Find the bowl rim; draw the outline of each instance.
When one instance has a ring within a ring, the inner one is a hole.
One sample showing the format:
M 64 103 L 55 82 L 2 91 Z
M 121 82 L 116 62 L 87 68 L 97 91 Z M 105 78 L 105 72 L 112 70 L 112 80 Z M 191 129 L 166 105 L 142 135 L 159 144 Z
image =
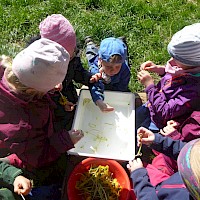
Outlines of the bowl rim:
M 92 163 L 95 162 L 100 163 L 96 165 L 103 165 L 103 166 L 111 164 L 110 165 L 117 168 L 118 170 L 116 171 L 120 172 L 123 178 L 123 183 L 125 184 L 119 183 L 122 185 L 124 193 L 123 194 L 127 193 L 126 194 L 126 199 L 128 199 L 131 188 L 131 185 L 129 177 L 124 168 L 116 161 L 111 159 L 97 158 L 87 158 L 81 161 L 81 162 L 77 164 L 71 172 L 69 176 L 69 178 L 67 184 L 67 195 L 69 199 L 70 200 L 70 198 L 73 194 L 71 193 L 74 193 L 70 190 L 68 189 L 72 187 L 72 183 L 74 182 L 74 177 L 76 180 L 76 173 L 80 175 L 80 173 L 78 173 L 78 171 L 80 168 L 81 167 L 87 168 L 89 169 Z M 112 171 L 113 175 L 114 174 L 116 173 Z M 128 183 L 130 184 L 127 184 Z

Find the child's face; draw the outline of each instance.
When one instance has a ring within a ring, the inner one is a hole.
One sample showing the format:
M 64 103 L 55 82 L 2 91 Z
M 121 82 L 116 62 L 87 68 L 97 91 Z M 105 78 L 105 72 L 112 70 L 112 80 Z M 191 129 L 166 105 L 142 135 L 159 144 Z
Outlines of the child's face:
M 122 64 L 120 63 L 112 63 L 106 62 L 102 60 L 100 60 L 101 65 L 103 69 L 103 70 L 105 73 L 106 74 L 110 76 L 115 76 L 113 75 L 118 74 L 121 68 Z
M 192 68 L 194 67 L 184 65 L 184 64 L 173 58 L 172 58 L 170 62 L 174 62 L 176 66 L 183 69 L 184 70 L 186 70 Z

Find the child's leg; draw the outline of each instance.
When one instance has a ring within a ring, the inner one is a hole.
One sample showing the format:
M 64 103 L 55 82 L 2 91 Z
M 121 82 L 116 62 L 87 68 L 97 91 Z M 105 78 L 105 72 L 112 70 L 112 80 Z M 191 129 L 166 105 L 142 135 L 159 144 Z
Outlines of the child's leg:
M 159 129 L 155 124 L 155 123 L 151 121 L 150 113 L 148 107 L 147 109 L 146 103 L 142 105 L 136 109 L 136 121 L 135 119 L 136 123 L 136 129 L 138 129 L 140 127 L 144 127 L 152 131 L 153 132 L 158 132 L 159 130 Z
M 135 125 L 136 129 L 137 129 L 142 126 L 146 128 L 148 128 L 150 124 L 151 120 L 150 119 L 150 114 L 149 110 L 146 105 L 146 103 L 142 105 L 136 109 L 136 113 L 135 118 L 136 118 L 135 120 L 136 124 Z
M 89 62 L 98 54 L 98 49 L 96 45 L 93 41 L 91 37 L 87 36 L 85 39 L 86 47 L 86 57 L 88 61 Z
M 27 199 L 34 200 L 60 200 L 61 198 L 61 185 L 59 185 L 53 184 L 55 185 L 42 186 L 33 188 L 31 192 L 32 193 L 28 195 L 29 198 Z

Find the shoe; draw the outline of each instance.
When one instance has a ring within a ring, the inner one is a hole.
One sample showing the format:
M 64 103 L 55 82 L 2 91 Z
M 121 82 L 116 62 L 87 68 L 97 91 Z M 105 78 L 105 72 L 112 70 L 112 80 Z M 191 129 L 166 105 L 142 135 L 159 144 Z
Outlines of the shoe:
M 120 36 L 122 37 L 117 37 L 121 40 L 127 45 L 126 37 L 124 36 Z
M 91 36 L 86 36 L 85 39 L 85 44 L 87 45 L 94 44 L 94 43 Z

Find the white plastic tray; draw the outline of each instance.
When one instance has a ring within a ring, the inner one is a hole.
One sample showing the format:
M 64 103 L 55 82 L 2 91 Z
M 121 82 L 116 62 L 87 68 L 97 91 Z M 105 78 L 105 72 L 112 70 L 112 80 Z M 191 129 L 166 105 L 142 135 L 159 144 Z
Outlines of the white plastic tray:
M 84 133 L 84 137 L 76 144 L 74 148 L 68 151 L 69 154 L 71 154 L 89 157 L 94 157 L 112 159 L 126 161 L 133 159 L 135 154 L 135 98 L 134 94 L 130 93 L 109 91 L 105 91 L 105 99 L 104 101 L 115 108 L 114 112 L 105 113 L 101 112 L 99 108 L 93 103 L 89 90 L 81 90 L 78 103 L 76 112 L 73 124 L 73 129 L 81 129 Z

